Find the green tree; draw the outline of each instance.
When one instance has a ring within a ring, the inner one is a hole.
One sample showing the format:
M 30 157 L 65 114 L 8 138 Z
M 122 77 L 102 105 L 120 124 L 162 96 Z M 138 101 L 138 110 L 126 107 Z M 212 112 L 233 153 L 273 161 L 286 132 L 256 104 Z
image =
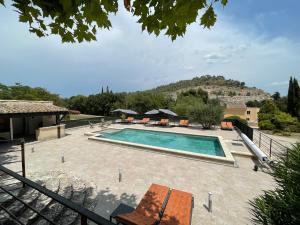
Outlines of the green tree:
M 189 117 L 192 121 L 200 123 L 204 129 L 211 129 L 213 125 L 216 125 L 220 123 L 223 117 L 223 107 L 217 104 L 207 103 L 209 104 L 196 104 L 190 107 L 189 110 Z
M 295 96 L 295 92 L 293 79 L 291 76 L 290 78 L 288 91 L 287 108 L 287 112 L 291 114 L 292 116 L 294 113 L 294 108 Z
M 114 107 L 114 104 L 119 100 L 119 96 L 112 93 L 102 93 L 104 94 L 100 94 L 92 95 L 88 96 L 86 104 L 86 112 L 89 114 L 106 116 L 110 115 Z
M 272 96 L 273 100 L 276 101 L 280 99 L 281 97 L 279 92 L 275 92 Z
M 252 100 L 254 101 L 249 101 L 246 103 L 247 107 L 256 107 L 260 108 L 263 104 L 263 102 L 262 101 Z
M 259 114 L 264 114 L 262 113 L 271 114 L 275 114 L 278 110 L 277 106 L 275 105 L 274 101 L 270 100 L 267 100 L 260 109 Z
M 205 103 L 209 102 L 208 101 L 208 93 L 202 89 L 200 88 L 196 89 L 190 89 L 186 91 L 181 92 L 178 97 L 179 100 L 180 98 L 190 96 L 195 97 L 200 99 Z
M 136 111 L 140 113 L 144 113 L 147 111 L 154 109 L 163 108 L 167 108 L 169 107 L 170 99 L 166 98 L 163 94 L 158 93 L 142 92 L 135 92 L 137 93 L 132 93 L 127 95 L 125 98 L 125 103 L 127 107 L 125 107 Z
M 283 97 L 281 97 L 277 100 L 275 102 L 276 105 L 280 111 L 287 112 L 287 97 L 285 96 Z
M 277 107 L 274 102 L 275 101 L 270 100 L 266 100 L 260 109 L 259 113 L 258 114 L 258 125 L 260 128 L 261 129 L 267 130 L 271 130 L 275 129 L 275 125 L 273 123 L 274 118 L 275 114 L 279 112 L 278 108 Z
M 287 112 L 296 117 L 300 120 L 300 88 L 297 79 L 295 78 L 290 77 L 288 93 L 287 100 Z
M 273 100 L 269 100 L 264 103 L 264 104 L 260 109 L 259 113 L 258 114 L 258 120 L 259 120 L 258 124 L 260 128 L 260 129 L 271 130 L 281 131 L 296 132 L 298 131 L 299 124 L 296 118 L 291 116 L 290 114 L 280 111 L 276 105 Z
M 273 123 L 278 130 L 284 130 L 288 129 L 289 126 L 293 126 L 297 125 L 297 119 L 293 117 L 289 114 L 284 112 L 280 112 L 279 110 L 279 112 L 275 114 L 273 119 Z
M 29 24 L 29 31 L 36 34 L 39 37 L 47 36 L 51 34 L 59 35 L 63 42 L 77 42 L 96 40 L 97 29 L 108 29 L 112 27 L 110 20 L 111 14 L 115 14 L 119 11 L 118 0 L 105 0 L 101 1 L 81 0 L 55 0 L 51 1 L 45 0 L 28 0 L 24 1 L 16 0 L 12 0 L 12 5 L 19 14 L 19 21 Z M 151 34 L 159 35 L 162 31 L 174 41 L 178 36 L 182 36 L 186 33 L 187 26 L 197 21 L 200 13 L 202 13 L 200 21 L 200 25 L 209 28 L 215 24 L 216 20 L 216 14 L 214 10 L 215 5 L 219 4 L 223 6 L 227 4 L 228 0 L 218 0 L 210 1 L 206 0 L 188 1 L 176 0 L 172 1 L 134 0 L 124 0 L 125 8 L 134 16 L 138 19 L 143 31 L 145 30 Z M 4 4 L 5 0 L 0 0 L 0 4 Z
M 204 104 L 203 99 L 198 97 L 192 96 L 180 96 L 176 101 L 174 105 L 171 107 L 173 111 L 174 111 L 180 116 L 187 116 L 188 114 L 189 108 L 193 106 L 193 105 L 200 104 Z
M 52 102 L 56 105 L 62 106 L 65 106 L 66 104 L 65 100 L 62 98 L 57 94 L 52 93 L 45 89 L 40 87 L 37 87 L 33 88 L 19 83 L 15 83 L 17 84 L 11 86 L 7 86 L 2 84 L 0 84 L 0 99 L 7 100 L 33 100 L 54 101 Z
M 274 165 L 271 174 L 276 182 L 277 184 L 275 190 L 264 191 L 264 194 L 256 198 L 250 202 L 253 218 L 252 220 L 254 224 L 269 225 L 296 225 L 300 224 L 300 154 L 300 142 L 288 150 L 288 154 L 282 154 L 279 161 Z
M 82 113 L 88 113 L 87 110 L 87 102 L 88 98 L 86 96 L 80 95 L 76 95 L 78 96 L 73 96 L 68 99 L 67 101 L 67 105 L 69 109 L 77 110 L 81 112 Z
M 298 82 L 296 78 L 295 77 L 293 81 L 294 85 L 294 93 L 295 96 L 294 105 L 295 103 L 294 108 L 294 116 L 298 118 L 299 122 L 300 120 L 300 88 Z

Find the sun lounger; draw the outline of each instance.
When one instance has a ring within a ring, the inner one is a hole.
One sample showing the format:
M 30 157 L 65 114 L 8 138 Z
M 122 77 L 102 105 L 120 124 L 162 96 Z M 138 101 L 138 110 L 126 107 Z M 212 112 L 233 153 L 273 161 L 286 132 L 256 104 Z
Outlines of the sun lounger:
M 148 124 L 150 122 L 150 118 L 143 118 L 143 119 L 138 121 L 137 123 L 142 124 Z
M 169 125 L 169 119 L 161 119 L 159 123 L 158 124 L 158 125 L 165 126 Z
M 223 121 L 222 123 L 221 121 L 221 129 L 224 130 L 233 130 L 233 126 L 232 122 L 227 122 Z
M 186 192 L 173 189 L 170 195 L 166 206 L 163 215 L 159 224 L 162 225 L 190 225 L 191 223 L 193 204 L 193 197 L 191 193 Z
M 226 123 L 228 130 L 233 130 L 233 126 L 232 122 L 226 122 Z
M 127 117 L 129 118 L 125 119 L 125 122 L 130 123 L 132 123 L 134 121 L 134 117 Z
M 222 130 L 227 129 L 227 126 L 226 122 L 222 121 L 221 124 L 221 128 Z
M 90 121 L 88 121 L 89 123 L 90 128 L 94 128 L 94 124 Z
M 189 120 L 180 120 L 179 122 L 179 126 L 184 127 L 190 126 L 189 125 Z
M 158 223 L 162 214 L 163 207 L 167 199 L 169 191 L 168 187 L 156 184 L 152 184 L 140 202 L 136 209 L 131 212 L 118 215 L 114 217 L 117 221 L 123 224 L 130 225 L 154 225 Z

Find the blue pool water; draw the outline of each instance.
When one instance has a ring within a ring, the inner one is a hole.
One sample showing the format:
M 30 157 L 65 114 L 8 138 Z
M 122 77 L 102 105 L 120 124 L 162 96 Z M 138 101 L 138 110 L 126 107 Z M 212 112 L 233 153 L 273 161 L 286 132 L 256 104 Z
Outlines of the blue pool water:
M 134 143 L 167 148 L 185 151 L 194 153 L 198 153 L 216 156 L 221 156 L 225 157 L 225 155 L 221 145 L 217 137 L 211 137 L 191 135 L 171 133 L 167 132 L 151 131 L 132 129 L 122 129 L 124 130 L 119 130 L 107 132 L 102 132 L 98 137 L 114 140 Z

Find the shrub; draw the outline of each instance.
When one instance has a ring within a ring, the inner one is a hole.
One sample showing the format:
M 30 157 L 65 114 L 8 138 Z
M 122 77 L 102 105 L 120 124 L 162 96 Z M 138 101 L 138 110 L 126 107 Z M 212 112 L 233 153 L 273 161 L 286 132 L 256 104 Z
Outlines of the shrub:
M 180 96 L 177 100 L 175 104 L 172 108 L 179 116 L 186 116 L 188 113 L 189 108 L 196 104 L 204 104 L 202 99 L 198 97 L 190 96 Z
M 273 166 L 273 170 L 271 174 L 274 178 L 277 184 L 275 190 L 269 191 L 265 191 L 264 194 L 256 198 L 252 201 L 250 201 L 252 215 L 253 215 L 252 221 L 256 224 L 269 225 L 295 225 L 300 224 L 300 181 L 300 142 L 289 149 L 288 154 L 282 154 L 278 162 Z
M 297 119 L 292 117 L 290 114 L 282 112 L 279 112 L 274 115 L 274 117 L 273 122 L 277 129 L 284 130 L 289 129 L 289 126 L 292 125 L 296 125 L 297 123 Z
M 272 100 L 267 100 L 262 106 L 260 109 L 260 112 L 258 113 L 259 115 L 263 113 L 270 114 L 275 114 L 278 110 L 277 106 L 275 104 Z
M 270 122 L 272 121 L 268 120 L 261 120 L 263 121 L 259 121 L 258 125 L 260 129 L 267 130 L 271 130 L 275 129 L 275 125 Z
M 214 104 L 210 103 L 205 105 L 203 104 L 195 104 L 194 106 L 190 107 L 188 114 L 192 121 L 200 123 L 204 129 L 210 129 L 214 125 L 219 124 L 223 116 L 223 108 L 218 104 Z
M 259 113 L 258 116 L 259 121 L 268 120 L 272 121 L 271 120 L 273 119 L 274 115 L 274 114 L 263 113 Z
M 292 132 L 300 132 L 300 124 L 298 121 L 298 123 L 294 125 L 290 125 L 289 127 L 289 131 Z
M 247 120 L 243 119 L 238 116 L 230 116 L 225 118 L 224 117 L 224 121 L 226 121 L 233 122 L 237 120 L 246 125 L 248 124 Z

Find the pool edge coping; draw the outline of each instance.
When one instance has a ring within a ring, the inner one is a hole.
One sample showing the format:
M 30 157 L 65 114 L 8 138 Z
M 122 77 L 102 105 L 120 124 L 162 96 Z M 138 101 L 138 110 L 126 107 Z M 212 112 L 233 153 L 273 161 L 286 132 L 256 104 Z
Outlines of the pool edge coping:
M 218 139 L 223 150 L 225 156 L 224 157 L 220 156 L 216 156 L 198 153 L 188 152 L 186 151 L 169 148 L 160 147 L 154 146 L 135 143 L 130 142 L 107 139 L 99 137 L 96 137 L 96 133 L 92 136 L 88 137 L 89 140 L 100 141 L 104 142 L 117 144 L 134 147 L 139 147 L 145 149 L 152 150 L 165 153 L 187 157 L 190 157 L 194 159 L 202 159 L 216 162 L 220 162 L 228 164 L 235 165 L 235 160 L 227 146 L 222 136 L 216 135 L 211 135 L 189 134 L 176 131 L 175 132 L 165 131 L 154 131 L 157 132 L 174 133 L 178 134 L 191 135 L 205 137 L 213 137 Z M 149 131 L 149 130 L 138 128 L 107 128 L 110 129 L 119 130 L 128 129 L 132 129 Z

